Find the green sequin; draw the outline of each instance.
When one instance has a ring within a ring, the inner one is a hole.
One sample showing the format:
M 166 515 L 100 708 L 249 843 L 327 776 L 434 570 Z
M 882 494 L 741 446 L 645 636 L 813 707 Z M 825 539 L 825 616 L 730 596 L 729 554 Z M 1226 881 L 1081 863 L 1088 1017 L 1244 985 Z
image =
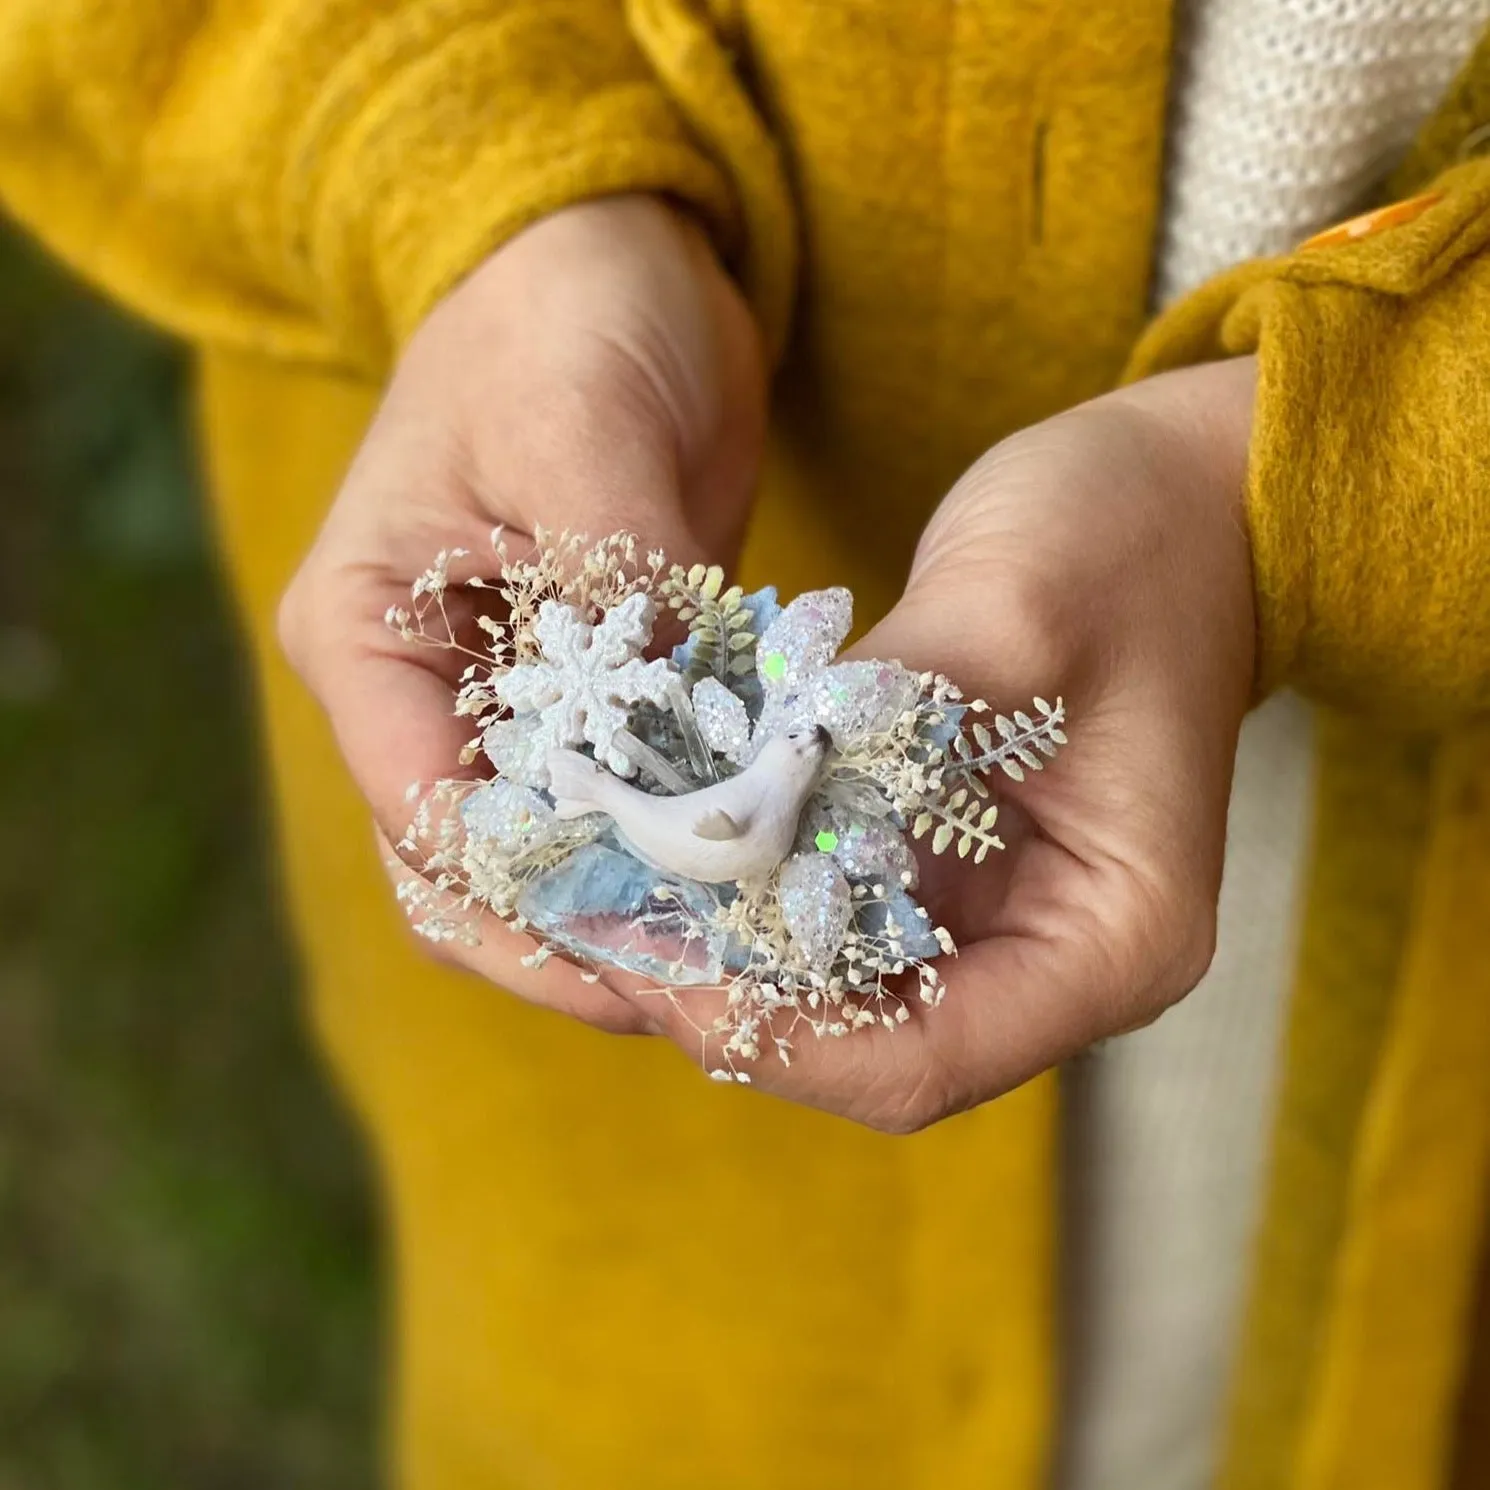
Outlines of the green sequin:
M 837 849 L 839 842 L 838 835 L 831 830 L 825 829 L 818 832 L 815 837 L 816 847 L 825 854 L 831 854 Z
M 773 681 L 780 681 L 785 677 L 787 669 L 787 660 L 784 654 L 780 652 L 770 652 L 764 658 L 762 664 L 762 671 L 767 679 Z

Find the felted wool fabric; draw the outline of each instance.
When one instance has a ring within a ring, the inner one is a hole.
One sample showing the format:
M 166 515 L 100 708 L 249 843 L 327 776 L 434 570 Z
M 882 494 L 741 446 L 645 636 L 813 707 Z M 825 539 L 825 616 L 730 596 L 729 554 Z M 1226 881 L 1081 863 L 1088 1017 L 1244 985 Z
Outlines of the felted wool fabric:
M 692 205 L 731 254 L 766 326 L 780 340 L 791 276 L 792 241 L 784 191 L 769 142 L 720 58 L 710 67 L 687 12 L 663 6 L 655 43 L 667 54 L 692 51 L 692 82 L 712 93 L 709 151 L 701 148 L 613 0 L 283 0 L 204 7 L 195 0 L 120 7 L 101 0 L 25 1 L 0 18 L 0 146 L 5 204 L 71 262 L 162 323 L 200 342 L 377 374 L 438 298 L 498 244 L 538 217 L 580 197 L 627 190 L 662 192 Z
M 1159 318 L 1137 348 L 1128 376 L 1244 350 L 1258 352 L 1260 377 L 1247 491 L 1260 624 L 1259 692 L 1287 684 L 1335 706 L 1321 714 L 1318 844 L 1274 1135 L 1272 1174 L 1231 1405 L 1225 1490 L 1261 1490 L 1272 1485 L 1426 1487 L 1448 1483 L 1460 1427 L 1479 1424 L 1485 1382 L 1465 1374 L 1468 1321 L 1483 1233 L 1482 1179 L 1490 1142 L 1480 1065 L 1490 1054 L 1490 968 L 1478 941 L 1490 906 L 1487 699 L 1490 682 L 1490 512 L 1482 452 L 1490 392 L 1475 346 L 1488 314 L 1484 251 L 1490 164 L 1474 159 L 1432 174 L 1466 146 L 1490 99 L 1490 50 L 1483 43 L 1389 188 L 1415 204 L 1281 257 L 1229 271 Z
M 1214 962 L 1192 994 L 1151 1027 L 1106 1044 L 1062 1073 L 1066 1334 L 1059 1484 L 1066 1490 L 1180 1490 L 1212 1480 L 1261 1204 L 1282 1045 L 1279 1031 L 1300 949 L 1298 902 L 1312 838 L 1318 735 L 1310 706 L 1285 689 L 1249 717 L 1238 742 Z M 1161 306 L 1238 262 L 1288 251 L 1321 228 L 1359 212 L 1432 114 L 1490 19 L 1490 0 L 1183 0 L 1178 15 L 1154 298 Z
M 1259 385 L 1248 479 L 1248 508 L 1262 637 L 1259 688 L 1265 692 L 1285 682 L 1365 715 L 1441 726 L 1490 709 L 1490 486 L 1485 482 L 1484 419 L 1490 411 L 1490 380 L 1481 368 L 1480 338 L 1490 331 L 1490 163 L 1472 160 L 1439 177 L 1421 214 L 1384 232 L 1313 248 L 1223 275 L 1157 322 L 1135 354 L 1132 376 L 1202 357 L 1259 351 Z

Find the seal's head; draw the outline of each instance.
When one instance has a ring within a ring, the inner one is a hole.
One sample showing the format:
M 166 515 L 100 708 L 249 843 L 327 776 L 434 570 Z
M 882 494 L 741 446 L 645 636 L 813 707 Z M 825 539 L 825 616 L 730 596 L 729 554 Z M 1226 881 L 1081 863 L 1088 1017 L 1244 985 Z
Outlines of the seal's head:
M 832 737 L 822 725 L 805 724 L 785 731 L 772 737 L 761 749 L 751 769 L 770 773 L 774 779 L 779 779 L 783 794 L 804 796 L 816 781 L 824 761 L 833 744 Z

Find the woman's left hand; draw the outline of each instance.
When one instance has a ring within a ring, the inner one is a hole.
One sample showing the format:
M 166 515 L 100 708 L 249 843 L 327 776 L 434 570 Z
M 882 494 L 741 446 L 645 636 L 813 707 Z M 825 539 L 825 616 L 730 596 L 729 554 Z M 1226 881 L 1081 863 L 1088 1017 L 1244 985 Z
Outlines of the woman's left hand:
M 1006 440 L 977 463 L 946 498 L 923 535 L 903 599 L 857 650 L 944 673 L 1006 713 L 1039 694 L 1065 696 L 1071 744 L 1044 773 L 996 785 L 1006 850 L 976 867 L 952 856 L 925 861 L 922 898 L 960 944 L 945 966 L 945 1002 L 892 1031 L 871 1027 L 840 1040 L 797 1040 L 789 1070 L 767 1056 L 751 1068 L 752 1084 L 889 1132 L 910 1132 L 999 1095 L 1102 1038 L 1146 1024 L 1195 986 L 1212 958 L 1233 758 L 1254 675 L 1254 599 L 1242 497 L 1256 368 L 1249 358 L 1164 375 L 1089 403 Z M 696 1054 L 697 1034 L 674 1016 L 667 1031 Z

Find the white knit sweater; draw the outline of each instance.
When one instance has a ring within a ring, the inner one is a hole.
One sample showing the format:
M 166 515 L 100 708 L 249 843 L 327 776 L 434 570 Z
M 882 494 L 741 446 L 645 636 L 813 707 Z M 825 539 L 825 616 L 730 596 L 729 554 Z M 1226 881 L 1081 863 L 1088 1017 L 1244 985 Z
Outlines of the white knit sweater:
M 1230 817 L 1217 958 L 1198 990 L 1150 1029 L 1106 1046 L 1067 1072 L 1068 1385 L 1059 1482 L 1067 1490 L 1202 1490 L 1212 1478 L 1263 1176 L 1283 1010 L 1296 952 L 1296 919 L 1312 794 L 1309 715 L 1299 700 L 1284 695 L 1254 714 L 1243 731 Z M 1161 304 L 1235 262 L 1286 250 L 1313 232 L 1360 209 L 1440 98 L 1490 19 L 1488 0 L 1182 0 L 1156 295 Z

